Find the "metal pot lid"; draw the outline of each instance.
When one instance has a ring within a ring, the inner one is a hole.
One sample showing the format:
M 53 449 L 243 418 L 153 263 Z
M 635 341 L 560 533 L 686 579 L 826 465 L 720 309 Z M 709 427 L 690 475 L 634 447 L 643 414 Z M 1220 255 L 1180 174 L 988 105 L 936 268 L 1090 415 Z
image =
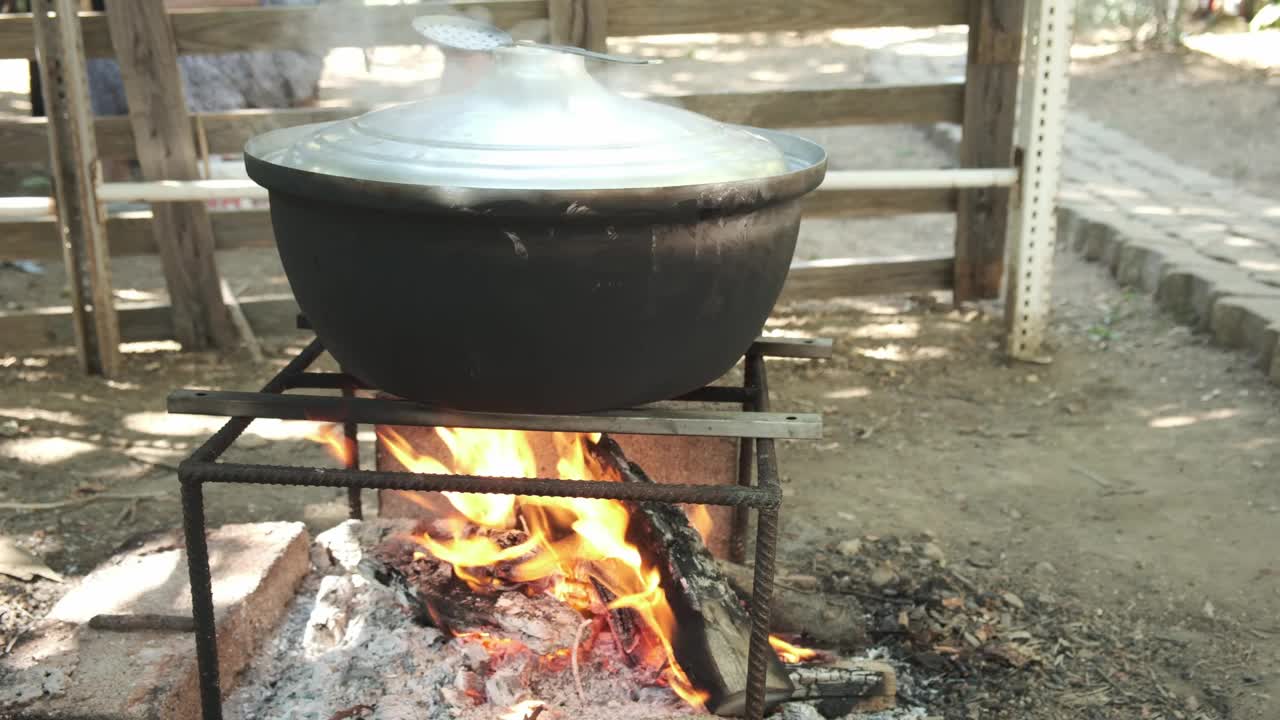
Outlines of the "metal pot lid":
M 348 120 L 277 131 L 253 138 L 245 149 L 251 156 L 286 167 L 338 177 L 419 185 L 543 190 L 648 188 L 727 182 L 781 175 L 789 170 L 783 151 L 771 141 L 747 129 L 730 125 L 672 106 L 622 96 L 604 87 L 587 72 L 583 57 L 541 49 L 517 46 L 495 49 L 486 73 L 463 90 L 374 111 Z

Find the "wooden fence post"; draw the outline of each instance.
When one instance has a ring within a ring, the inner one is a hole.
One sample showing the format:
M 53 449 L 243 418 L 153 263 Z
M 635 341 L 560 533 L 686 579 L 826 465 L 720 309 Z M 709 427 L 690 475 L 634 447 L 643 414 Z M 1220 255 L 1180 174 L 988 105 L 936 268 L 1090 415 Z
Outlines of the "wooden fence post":
M 1024 0 L 969 0 L 968 58 L 966 68 L 962 138 L 959 154 L 960 166 L 966 168 L 1009 167 L 1015 158 L 1013 147 L 1023 27 Z M 960 190 L 957 199 L 957 221 L 955 243 L 955 298 L 956 302 L 999 297 L 1003 275 L 1005 244 L 1009 226 L 1009 188 L 981 188 Z
M 550 42 L 554 44 L 569 45 L 599 52 L 606 52 L 607 26 L 607 10 L 608 0 L 547 0 L 550 36 Z
M 33 0 L 32 8 L 44 106 L 48 117 L 50 162 L 58 220 L 68 278 L 77 352 L 84 371 L 111 377 L 119 367 L 119 331 L 111 291 L 107 242 L 103 217 L 96 190 L 101 177 L 88 89 L 83 45 L 76 0 Z
M 199 180 L 198 161 L 178 63 L 175 39 L 162 0 L 132 0 L 106 3 L 111 40 L 120 69 L 129 108 L 129 117 L 144 178 L 150 180 Z M 223 300 L 214 253 L 214 238 L 207 207 L 203 202 L 153 203 L 153 227 L 170 297 L 176 337 L 186 349 L 231 348 L 237 343 L 237 332 Z

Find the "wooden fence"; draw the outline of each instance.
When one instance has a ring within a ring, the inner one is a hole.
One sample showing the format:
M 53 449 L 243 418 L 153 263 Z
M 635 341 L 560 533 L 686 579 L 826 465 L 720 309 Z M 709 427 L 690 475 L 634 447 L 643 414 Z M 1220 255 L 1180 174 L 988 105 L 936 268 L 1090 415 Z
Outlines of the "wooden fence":
M 960 123 L 963 127 L 961 167 L 1011 169 L 1017 76 L 1021 53 L 1023 0 L 698 0 L 451 0 L 456 8 L 484 6 L 501 27 L 527 20 L 549 19 L 553 41 L 600 48 L 606 37 L 681 33 L 810 31 L 838 27 L 970 25 L 966 82 L 938 84 L 690 95 L 673 99 L 688 108 L 727 121 L 765 127 L 799 127 L 902 123 Z M 1011 179 L 999 182 L 965 180 L 962 169 L 948 182 L 859 183 L 856 172 L 837 173 L 807 202 L 807 216 L 853 217 L 922 213 L 958 213 L 955 253 L 950 257 L 896 258 L 889 261 L 834 259 L 794 265 L 785 293 L 789 297 L 822 297 L 953 289 L 959 300 L 996 297 L 1001 285 Z M 424 10 L 422 5 L 335 6 L 174 11 L 163 28 L 142 28 L 165 37 L 177 53 L 211 53 L 273 49 L 316 49 L 421 43 L 409 21 Z M 248 138 L 267 129 L 350 116 L 361 108 L 212 112 L 179 118 L 189 137 L 205 142 L 209 153 L 238 153 Z M 71 307 L 0 313 L 0 335 L 6 348 L 65 345 L 83 332 Z M 0 224 L 0 259 L 53 259 L 67 252 L 58 217 L 44 217 Z M 152 211 L 107 216 L 104 225 L 110 257 L 174 251 Z M 0 158 L 9 162 L 47 162 L 58 153 L 47 118 L 0 118 Z M 268 210 L 208 212 L 213 244 L 219 249 L 273 246 Z M 146 158 L 155 130 L 139 145 L 137 117 L 93 118 L 89 143 L 96 158 Z M 175 336 L 175 320 L 164 307 L 132 307 L 118 311 L 120 341 L 148 340 Z M 30 15 L 0 16 L 0 58 L 34 58 L 39 23 Z M 114 56 L 112 31 L 121 32 L 121 20 L 102 13 L 79 13 L 84 56 Z M 242 306 L 251 323 L 288 314 L 293 306 L 290 297 L 247 299 Z M 153 53 L 170 67 L 151 68 L 153 76 L 176 77 L 173 57 Z

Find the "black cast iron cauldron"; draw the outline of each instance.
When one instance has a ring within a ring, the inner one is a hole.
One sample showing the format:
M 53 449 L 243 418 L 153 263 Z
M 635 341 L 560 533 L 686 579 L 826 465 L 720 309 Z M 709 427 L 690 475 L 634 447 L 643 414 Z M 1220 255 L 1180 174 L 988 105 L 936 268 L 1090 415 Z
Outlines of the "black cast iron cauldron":
M 730 183 L 616 190 L 523 190 L 452 188 L 352 179 L 280 165 L 255 155 L 252 142 L 245 156 L 249 176 L 269 191 L 275 239 L 293 292 L 320 340 L 344 369 L 373 386 L 405 398 L 454 409 L 530 413 L 568 413 L 627 407 L 670 398 L 705 385 L 731 368 L 758 335 L 783 286 L 794 251 L 801 215 L 799 198 L 817 187 L 825 173 L 826 155 L 819 146 L 791 135 L 752 129 L 784 150 L 789 171 L 772 177 Z

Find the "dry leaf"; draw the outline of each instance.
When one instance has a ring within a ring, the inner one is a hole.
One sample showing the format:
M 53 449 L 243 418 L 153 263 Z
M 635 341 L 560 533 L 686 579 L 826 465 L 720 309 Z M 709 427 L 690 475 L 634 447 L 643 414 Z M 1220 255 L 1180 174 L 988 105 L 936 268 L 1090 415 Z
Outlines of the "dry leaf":
M 62 576 L 48 567 L 36 557 L 19 547 L 12 538 L 0 536 L 0 573 L 24 581 L 29 581 L 38 576 L 58 582 L 63 582 Z
M 964 601 L 962 597 L 956 596 L 949 596 L 942 599 L 941 603 L 944 608 L 951 609 L 959 609 L 964 607 Z

